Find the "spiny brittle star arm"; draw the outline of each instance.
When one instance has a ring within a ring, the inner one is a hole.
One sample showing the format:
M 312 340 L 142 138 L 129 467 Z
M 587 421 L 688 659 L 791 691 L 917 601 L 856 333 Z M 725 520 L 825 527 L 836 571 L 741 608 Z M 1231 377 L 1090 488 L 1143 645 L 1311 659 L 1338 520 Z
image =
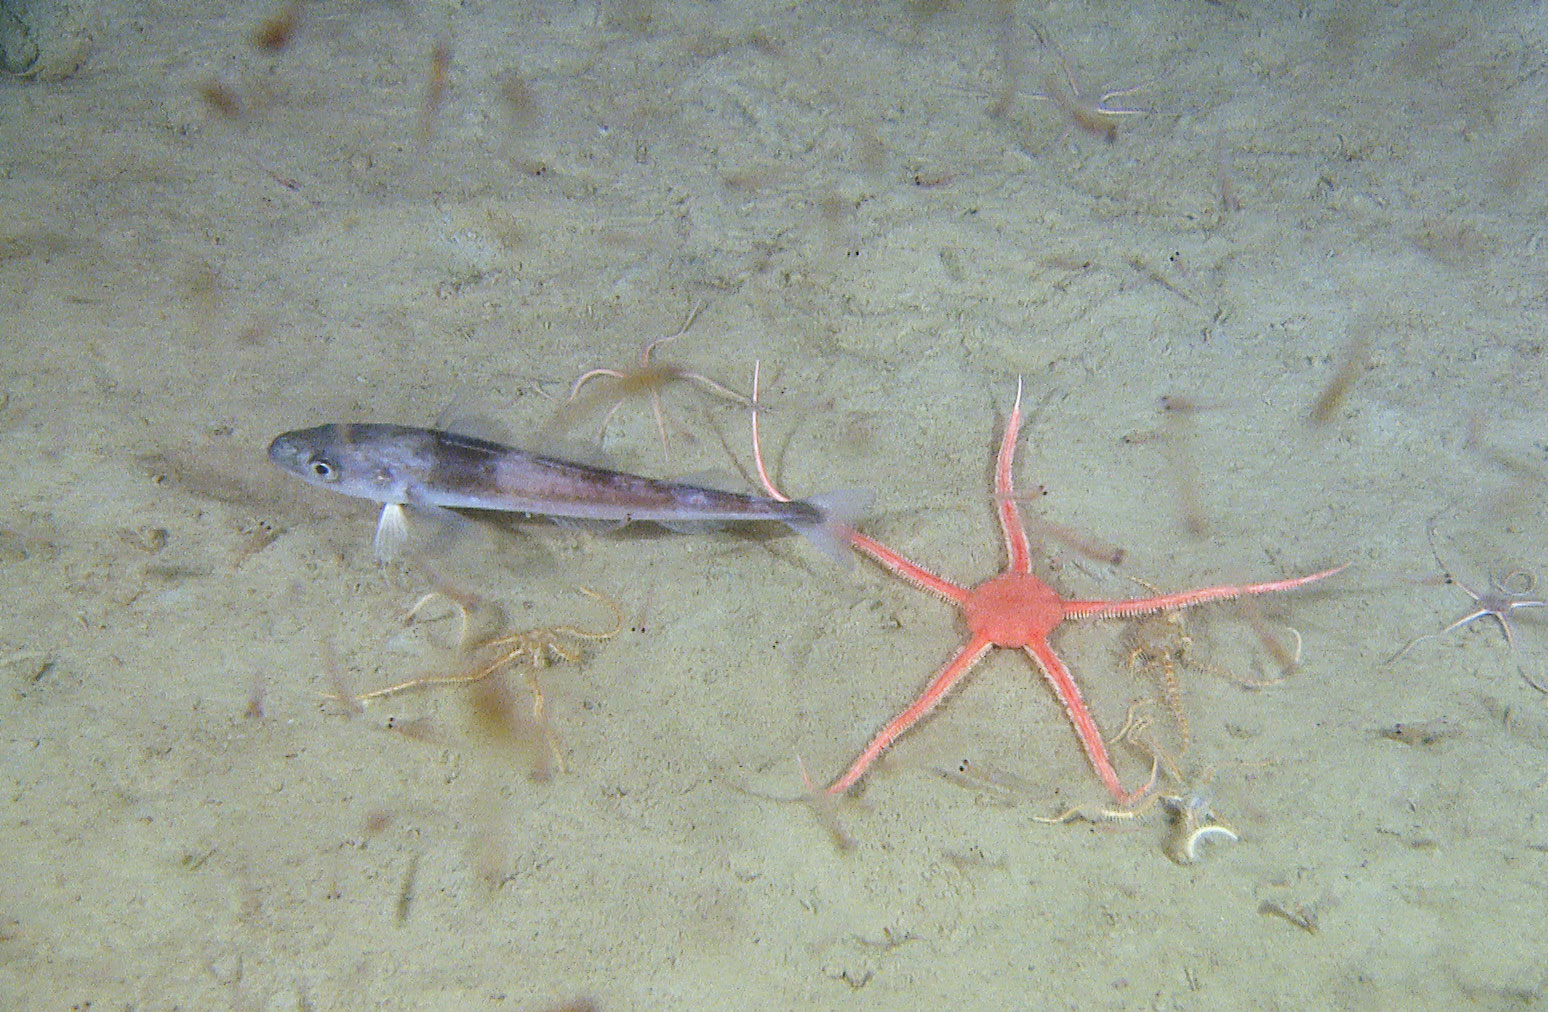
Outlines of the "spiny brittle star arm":
M 1140 616 L 1166 610 L 1188 607 L 1211 602 L 1290 590 L 1333 576 L 1347 568 L 1348 563 L 1307 575 L 1283 580 L 1249 584 L 1211 587 L 1125 601 L 1087 600 L 1066 602 L 1065 613 L 1070 618 L 1115 618 Z

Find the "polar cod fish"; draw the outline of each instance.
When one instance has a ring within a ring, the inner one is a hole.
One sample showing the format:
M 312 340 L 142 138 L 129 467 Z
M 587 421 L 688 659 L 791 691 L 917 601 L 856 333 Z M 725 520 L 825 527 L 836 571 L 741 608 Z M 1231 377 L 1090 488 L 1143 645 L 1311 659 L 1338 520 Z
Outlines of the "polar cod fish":
M 848 560 L 844 548 L 869 497 L 860 492 L 839 492 L 804 500 L 786 501 L 649 478 L 532 453 L 479 438 L 441 430 L 385 424 L 330 424 L 285 433 L 272 440 L 267 454 L 275 465 L 309 483 L 383 504 L 373 543 L 378 559 L 391 560 L 407 539 L 406 509 L 434 512 L 445 508 L 487 510 L 620 525 L 635 521 L 653 522 L 678 531 L 700 530 L 726 523 L 772 521 L 787 525 L 839 561 Z

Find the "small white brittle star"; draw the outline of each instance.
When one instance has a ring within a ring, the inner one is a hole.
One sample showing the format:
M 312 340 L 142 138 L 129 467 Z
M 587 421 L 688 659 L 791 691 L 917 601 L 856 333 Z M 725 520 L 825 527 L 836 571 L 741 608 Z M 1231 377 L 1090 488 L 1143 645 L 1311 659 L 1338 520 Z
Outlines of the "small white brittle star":
M 1517 609 L 1548 606 L 1548 600 L 1529 597 L 1537 585 L 1535 576 L 1522 570 L 1511 570 L 1498 580 L 1491 572 L 1487 591 L 1481 592 L 1456 577 L 1441 558 L 1436 542 L 1434 518 L 1428 522 L 1427 532 L 1430 546 L 1447 584 L 1458 586 L 1472 598 L 1477 608 L 1439 631 L 1415 636 L 1387 661 L 1394 664 L 1421 641 L 1438 638 L 1485 617 L 1493 617 L 1499 624 L 1511 650 L 1516 646 L 1513 629 L 1508 616 Z

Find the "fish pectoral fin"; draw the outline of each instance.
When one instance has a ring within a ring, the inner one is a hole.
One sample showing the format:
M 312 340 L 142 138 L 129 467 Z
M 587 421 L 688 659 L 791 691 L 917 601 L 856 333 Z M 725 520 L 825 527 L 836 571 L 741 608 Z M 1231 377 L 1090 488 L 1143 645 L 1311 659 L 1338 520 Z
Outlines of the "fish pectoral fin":
M 374 555 L 380 563 L 389 563 L 399 556 L 409 537 L 406 513 L 403 504 L 389 503 L 384 506 L 379 517 L 373 541 Z
M 388 563 L 398 559 L 411 538 L 409 519 L 411 513 L 422 529 L 415 537 L 417 542 L 416 551 L 427 550 L 446 543 L 466 528 L 468 519 L 448 508 L 412 499 L 408 504 L 386 504 L 379 518 L 373 544 L 375 555 L 379 562 Z

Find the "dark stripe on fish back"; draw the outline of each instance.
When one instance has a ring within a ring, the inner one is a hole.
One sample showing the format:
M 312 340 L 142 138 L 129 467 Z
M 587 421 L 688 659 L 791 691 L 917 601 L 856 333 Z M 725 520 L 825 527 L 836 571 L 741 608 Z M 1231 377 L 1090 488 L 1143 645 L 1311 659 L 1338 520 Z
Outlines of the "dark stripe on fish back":
M 428 489 L 486 496 L 493 501 L 518 499 L 540 505 L 613 506 L 622 510 L 695 513 L 742 513 L 799 523 L 822 523 L 822 511 L 804 502 L 782 503 L 766 498 L 652 479 L 535 454 L 470 436 L 431 430 L 437 444 L 426 472 Z

